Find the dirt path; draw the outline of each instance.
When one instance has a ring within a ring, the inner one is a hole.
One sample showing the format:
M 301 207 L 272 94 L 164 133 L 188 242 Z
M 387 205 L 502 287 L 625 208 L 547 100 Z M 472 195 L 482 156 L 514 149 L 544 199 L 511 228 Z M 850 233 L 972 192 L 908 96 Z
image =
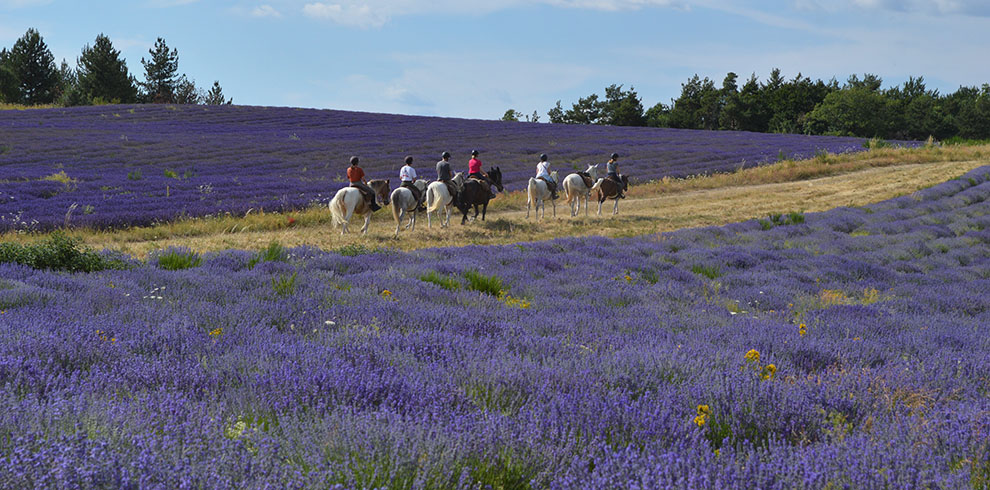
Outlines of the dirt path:
M 500 244 L 584 235 L 631 236 L 702 226 L 719 225 L 767 216 L 772 213 L 823 211 L 841 206 L 859 206 L 899 196 L 958 177 L 970 170 L 990 163 L 984 160 L 895 165 L 881 168 L 870 168 L 834 176 L 782 183 L 732 186 L 706 190 L 670 192 L 661 184 L 658 195 L 634 196 L 620 202 L 620 215 L 611 216 L 612 202 L 605 203 L 601 218 L 595 215 L 596 203 L 589 205 L 590 216 L 571 218 L 565 202 L 557 205 L 557 217 L 538 221 L 525 218 L 525 210 L 490 210 L 487 221 L 460 225 L 460 216 L 456 215 L 448 229 L 427 229 L 425 217 L 420 220 L 414 232 L 403 231 L 398 239 L 393 239 L 394 225 L 390 213 L 383 211 L 374 215 L 368 235 L 351 234 L 344 236 L 330 226 L 329 215 L 324 209 L 312 209 L 295 214 L 296 223 L 293 227 L 284 226 L 287 217 L 281 215 L 215 220 L 193 220 L 151 228 L 128 230 L 111 233 L 80 230 L 76 231 L 89 246 L 119 250 L 137 257 L 145 257 L 149 252 L 171 246 L 182 246 L 201 252 L 229 249 L 259 250 L 274 240 L 288 247 L 306 245 L 327 249 L 354 246 L 373 248 L 382 246 L 406 250 L 431 247 L 477 244 Z

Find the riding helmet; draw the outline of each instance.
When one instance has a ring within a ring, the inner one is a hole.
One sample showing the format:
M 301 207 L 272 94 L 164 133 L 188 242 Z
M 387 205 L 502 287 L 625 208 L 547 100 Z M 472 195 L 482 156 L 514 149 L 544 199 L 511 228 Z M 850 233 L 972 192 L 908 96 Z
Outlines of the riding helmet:
M 611 155 L 611 159 L 614 160 L 618 159 L 619 158 L 619 154 L 617 153 L 612 153 Z
M 357 165 L 359 162 L 359 158 L 356 156 L 352 156 L 350 159 L 350 164 L 353 165 Z
M 441 156 L 442 159 L 446 159 L 451 157 L 451 155 L 449 152 L 445 151 L 444 151 Z
M 413 157 L 411 156 L 406 156 L 404 160 L 405 164 L 409 165 L 410 164 L 413 162 Z
M 472 150 L 471 155 L 472 156 L 477 156 L 479 155 L 479 151 L 477 150 Z
M 548 159 L 548 158 L 547 154 L 544 153 L 540 155 L 540 161 L 547 161 Z

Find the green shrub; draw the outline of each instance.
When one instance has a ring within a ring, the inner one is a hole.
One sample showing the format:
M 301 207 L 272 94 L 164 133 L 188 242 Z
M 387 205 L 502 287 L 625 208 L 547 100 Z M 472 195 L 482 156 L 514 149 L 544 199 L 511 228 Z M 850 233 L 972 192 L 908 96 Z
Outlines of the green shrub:
M 349 244 L 336 249 L 336 252 L 344 256 L 354 256 L 377 253 L 385 251 L 386 250 L 380 247 L 370 248 L 361 244 Z
M 287 297 L 292 295 L 295 293 L 296 287 L 297 272 L 294 272 L 290 275 L 280 275 L 276 278 L 275 276 L 271 279 L 273 291 L 280 297 Z
M 124 261 L 118 258 L 104 256 L 86 247 L 81 247 L 81 240 L 67 235 L 60 231 L 56 231 L 41 243 L 29 245 L 22 245 L 14 243 L 0 243 L 0 263 L 12 262 L 38 269 L 47 269 L 74 272 L 90 272 L 108 269 L 121 269 L 126 267 Z
M 698 274 L 705 277 L 709 279 L 715 279 L 723 275 L 719 267 L 715 266 L 707 266 L 699 264 L 695 264 L 691 269 L 693 273 Z
M 184 249 L 169 249 L 157 256 L 157 266 L 162 269 L 169 270 L 178 270 L 187 269 L 199 266 L 203 259 L 196 253 L 192 251 Z
M 143 177 L 142 171 L 138 169 L 128 172 L 127 177 L 130 180 L 141 180 Z
M 169 169 L 165 169 L 164 172 L 164 176 L 167 178 L 179 179 L 180 177 L 176 171 Z
M 435 271 L 431 271 L 427 274 L 419 276 L 419 279 L 425 282 L 429 282 L 437 285 L 444 289 L 453 291 L 454 290 L 459 290 L 462 286 L 458 280 L 452 277 L 441 275 Z
M 285 262 L 287 259 L 287 253 L 284 247 L 276 241 L 271 241 L 267 248 L 261 251 L 249 261 L 248 268 L 251 269 L 260 262 Z
M 501 295 L 504 290 L 504 284 L 502 280 L 495 275 L 489 276 L 484 275 L 476 270 L 469 270 L 464 273 L 464 278 L 468 280 L 467 289 L 477 291 L 497 297 Z

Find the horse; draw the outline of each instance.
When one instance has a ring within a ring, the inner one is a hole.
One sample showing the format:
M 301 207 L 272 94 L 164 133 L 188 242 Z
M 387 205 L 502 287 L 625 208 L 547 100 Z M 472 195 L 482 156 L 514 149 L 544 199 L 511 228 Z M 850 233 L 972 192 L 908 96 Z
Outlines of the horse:
M 527 191 L 528 191 L 527 208 L 527 213 L 526 218 L 528 219 L 530 215 L 530 208 L 533 204 L 535 208 L 535 213 L 540 213 L 541 207 L 543 212 L 540 218 L 545 217 L 545 200 L 551 200 L 554 218 L 556 216 L 555 209 L 555 200 L 553 199 L 547 183 L 541 179 L 531 177 L 528 182 Z M 557 172 L 555 169 L 551 174 L 551 179 L 557 183 Z
M 583 196 L 586 216 L 588 215 L 588 203 L 591 189 L 598 178 L 597 175 L 598 164 L 589 164 L 585 172 L 578 172 L 569 174 L 562 182 L 562 186 L 567 203 L 571 210 L 571 217 L 577 216 L 580 210 L 581 199 Z
M 601 216 L 602 203 L 607 199 L 614 199 L 615 201 L 612 215 L 618 214 L 618 193 L 617 184 L 611 179 L 605 178 L 598 180 L 593 187 L 592 190 L 597 192 L 598 204 L 598 215 Z M 622 182 L 622 191 L 628 190 L 628 179 L 626 175 L 619 175 Z
M 428 228 L 432 228 L 431 219 L 431 214 L 435 212 L 440 220 L 440 224 L 441 228 L 448 227 L 453 205 L 453 197 L 450 193 L 447 185 L 441 181 L 436 181 L 429 184 L 426 193 L 426 204 L 427 210 Z M 458 171 L 451 180 L 457 189 L 461 189 L 464 184 L 464 177 L 462 173 Z M 440 212 L 441 208 L 445 211 L 445 216 L 441 217 Z
M 367 204 L 360 190 L 354 187 L 344 187 L 337 191 L 329 204 L 333 226 L 341 225 L 341 234 L 348 233 L 349 221 L 353 215 L 364 217 L 364 225 L 360 232 L 366 235 L 372 214 L 372 210 Z M 386 207 L 390 203 L 388 179 L 382 180 L 368 180 L 368 184 L 375 192 L 376 201 L 380 199 Z
M 472 178 L 468 178 L 464 185 L 455 204 L 463 214 L 462 225 L 466 223 L 468 211 L 473 205 L 475 213 L 474 218 L 477 218 L 479 211 L 479 206 L 482 206 L 481 211 L 482 221 L 484 221 L 488 203 L 491 198 L 490 194 L 481 182 Z M 499 192 L 505 191 L 502 184 L 502 175 L 499 167 L 496 166 L 486 173 L 493 182 Z
M 418 203 L 409 189 L 403 187 L 399 187 L 391 192 L 392 210 L 393 216 L 396 223 L 395 238 L 397 238 L 400 230 L 401 222 L 407 213 L 411 212 L 409 223 L 405 228 L 410 228 L 410 231 L 414 231 L 417 214 Z M 428 181 L 421 179 L 415 181 L 413 185 L 421 192 L 424 192 Z

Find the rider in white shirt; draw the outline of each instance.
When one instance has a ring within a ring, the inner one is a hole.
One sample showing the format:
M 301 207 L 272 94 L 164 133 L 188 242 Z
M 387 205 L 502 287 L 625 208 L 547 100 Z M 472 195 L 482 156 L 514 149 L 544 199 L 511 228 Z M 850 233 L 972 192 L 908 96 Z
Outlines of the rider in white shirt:
M 537 173 L 536 178 L 541 179 L 545 181 L 552 195 L 552 199 L 558 199 L 557 190 L 557 182 L 554 181 L 550 171 L 550 165 L 548 161 L 548 157 L 545 153 L 540 155 L 540 161 L 537 165 Z
M 410 190 L 418 204 L 418 210 L 425 211 L 425 207 L 422 202 L 422 194 L 418 188 L 414 184 L 417 177 L 416 171 L 411 165 L 413 161 L 412 156 L 406 156 L 404 161 L 405 165 L 401 167 L 399 175 L 401 182 L 401 187 L 404 187 Z

